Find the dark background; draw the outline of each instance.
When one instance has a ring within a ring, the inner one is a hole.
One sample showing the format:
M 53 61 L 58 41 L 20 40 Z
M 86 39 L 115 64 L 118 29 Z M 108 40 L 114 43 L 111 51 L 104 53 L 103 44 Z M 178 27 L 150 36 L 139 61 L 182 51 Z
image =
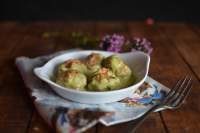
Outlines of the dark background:
M 0 20 L 21 20 L 25 21 L 36 20 L 144 20 L 149 17 L 151 17 L 156 20 L 171 21 L 182 21 L 196 23 L 200 23 L 200 5 L 198 0 L 194 1 L 186 0 L 179 1 L 161 0 L 94 0 L 90 1 L 86 0 L 30 0 L 1 0 L 3 4 L 1 4 L 1 10 Z

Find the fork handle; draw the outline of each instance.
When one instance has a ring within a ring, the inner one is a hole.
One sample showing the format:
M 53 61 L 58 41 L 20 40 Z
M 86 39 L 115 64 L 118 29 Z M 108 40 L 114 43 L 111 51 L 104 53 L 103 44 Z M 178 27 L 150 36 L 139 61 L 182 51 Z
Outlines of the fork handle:
M 149 115 L 151 113 L 157 109 L 160 105 L 161 104 L 158 104 L 152 107 L 146 112 L 137 120 L 136 119 L 136 123 L 130 133 L 134 133 L 137 129 L 144 121 Z

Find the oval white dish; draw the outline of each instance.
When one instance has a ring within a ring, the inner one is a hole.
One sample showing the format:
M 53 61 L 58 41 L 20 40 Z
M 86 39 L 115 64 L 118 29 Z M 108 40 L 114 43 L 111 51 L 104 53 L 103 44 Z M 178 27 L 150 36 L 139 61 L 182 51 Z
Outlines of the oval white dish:
M 128 53 L 118 54 L 119 57 L 122 58 L 125 63 L 131 68 L 135 75 L 136 75 L 137 79 L 136 83 L 129 87 L 117 90 L 100 92 L 82 91 L 72 89 L 61 86 L 52 81 L 52 77 L 54 77 L 56 72 L 56 67 L 61 63 L 69 59 L 79 59 L 84 58 L 90 54 L 94 52 L 99 53 L 107 57 L 115 53 L 112 52 L 102 51 L 91 50 L 87 50 L 89 51 L 80 51 L 72 52 L 60 55 L 60 56 L 55 57 L 49 61 L 43 66 L 38 68 L 35 68 L 34 71 L 35 75 L 50 85 L 51 87 L 56 93 L 64 98 L 74 101 L 82 103 L 93 104 L 98 104 L 109 103 L 119 101 L 133 94 L 137 89 L 145 80 L 147 76 L 149 68 L 150 60 L 150 56 L 142 52 L 132 52 Z

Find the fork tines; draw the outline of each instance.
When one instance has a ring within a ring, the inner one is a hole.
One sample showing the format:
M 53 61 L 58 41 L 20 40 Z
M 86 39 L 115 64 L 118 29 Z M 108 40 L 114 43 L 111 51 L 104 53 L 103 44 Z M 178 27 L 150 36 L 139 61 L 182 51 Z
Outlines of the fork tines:
M 182 104 L 185 99 L 188 95 L 190 90 L 191 90 L 192 86 L 192 77 L 190 76 L 185 76 L 185 77 L 179 80 L 171 90 L 170 90 L 162 103 L 162 104 L 166 104 L 174 107 L 177 107 Z

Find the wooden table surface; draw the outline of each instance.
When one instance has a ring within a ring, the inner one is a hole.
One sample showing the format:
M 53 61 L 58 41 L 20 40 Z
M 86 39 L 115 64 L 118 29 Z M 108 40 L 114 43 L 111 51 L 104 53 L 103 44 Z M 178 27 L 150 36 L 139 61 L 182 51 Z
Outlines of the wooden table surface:
M 196 25 L 181 23 L 158 22 L 151 26 L 149 26 L 142 22 L 100 22 L 33 22 L 29 23 L 15 22 L 0 22 L 0 133 L 48 133 L 52 131 L 40 117 L 34 107 L 21 78 L 14 63 L 15 58 L 19 56 L 25 56 L 34 57 L 51 53 L 57 51 L 65 49 L 73 48 L 73 45 L 60 42 L 56 42 L 50 39 L 45 39 L 41 37 L 41 33 L 48 31 L 63 31 L 67 32 L 76 31 L 81 31 L 90 33 L 96 35 L 103 35 L 107 33 L 120 33 L 129 36 L 147 37 L 152 43 L 154 48 L 152 55 L 149 75 L 169 87 L 172 87 L 173 83 L 182 76 L 188 74 L 193 75 L 194 81 L 194 85 L 189 97 L 185 103 L 180 109 L 174 110 L 168 110 L 157 113 L 153 113 L 136 132 L 141 133 L 200 133 L 200 49 L 200 27 Z M 133 122 L 127 122 L 127 123 L 116 125 L 117 126 L 106 127 L 100 124 L 88 130 L 87 133 L 111 133 L 126 133 L 131 130 Z

